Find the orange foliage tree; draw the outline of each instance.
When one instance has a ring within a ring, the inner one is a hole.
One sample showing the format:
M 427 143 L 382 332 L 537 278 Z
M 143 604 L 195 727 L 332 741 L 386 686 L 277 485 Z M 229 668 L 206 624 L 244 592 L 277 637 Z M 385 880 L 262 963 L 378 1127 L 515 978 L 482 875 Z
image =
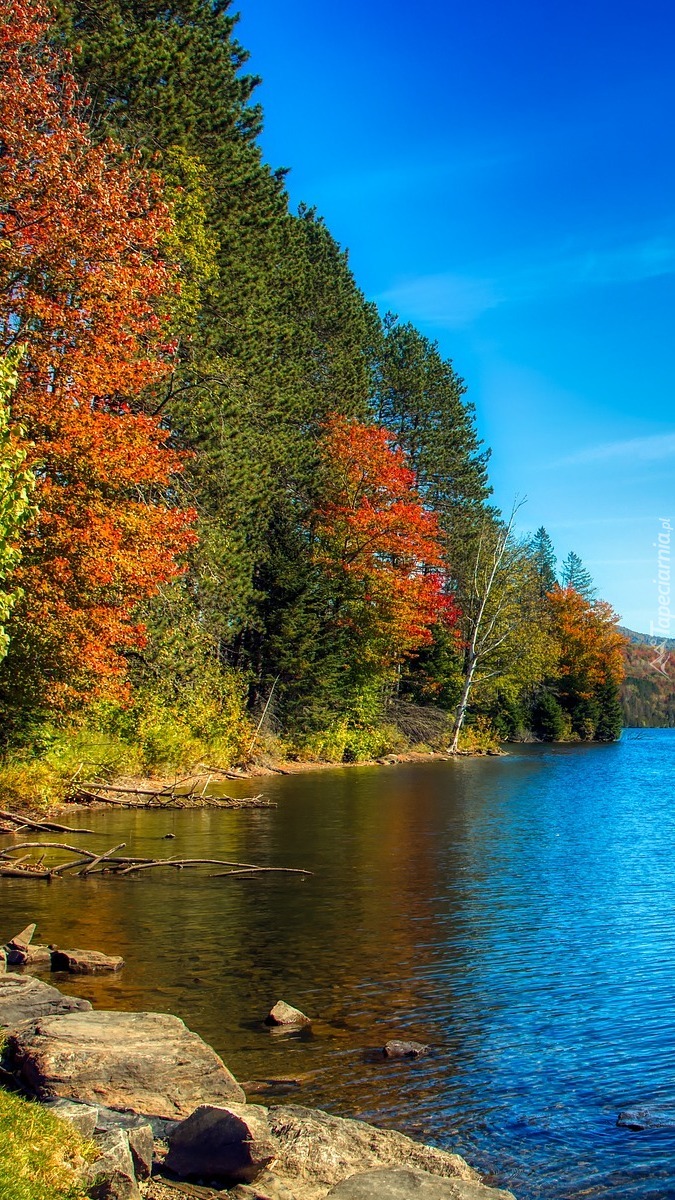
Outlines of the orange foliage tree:
M 562 678 L 574 676 L 582 690 L 581 694 L 591 695 L 595 687 L 607 683 L 618 685 L 622 682 L 625 671 L 625 649 L 627 639 L 618 628 L 619 618 L 609 603 L 602 601 L 593 602 L 586 599 L 572 587 L 555 589 L 547 595 L 556 633 L 561 649 L 559 671 Z
M 335 586 L 334 613 L 336 623 L 350 629 L 370 644 L 372 654 L 385 666 L 400 661 L 404 655 L 431 641 L 433 627 L 440 622 L 453 626 L 458 614 L 448 589 L 437 516 L 425 509 L 403 451 L 394 447 L 390 435 L 381 428 L 334 416 L 327 425 L 321 447 L 326 483 L 325 497 L 314 516 L 315 558 Z
M 143 644 L 143 628 L 134 618 L 135 607 L 180 571 L 180 557 L 194 539 L 191 514 L 171 505 L 171 477 L 182 465 L 159 422 L 134 408 L 133 398 L 167 372 L 172 356 L 158 313 L 165 298 L 177 290 L 175 270 L 162 259 L 162 243 L 172 223 L 157 180 L 111 141 L 94 146 L 75 81 L 49 44 L 49 12 L 41 0 L 0 0 L 0 335 L 4 352 L 18 343 L 26 347 L 19 385 L 13 400 L 13 417 L 27 432 L 30 464 L 36 473 L 39 515 L 25 533 L 16 581 L 24 592 L 5 669 L 4 691 L 22 680 L 51 705 L 67 705 L 83 695 L 123 690 L 125 661 L 121 652 Z
M 606 601 L 588 601 L 572 587 L 556 588 L 547 596 L 554 634 L 560 647 L 557 690 L 571 718 L 573 733 L 583 738 L 611 740 L 619 736 L 622 721 L 619 700 L 619 687 L 624 677 L 626 638 L 618 628 L 619 617 Z

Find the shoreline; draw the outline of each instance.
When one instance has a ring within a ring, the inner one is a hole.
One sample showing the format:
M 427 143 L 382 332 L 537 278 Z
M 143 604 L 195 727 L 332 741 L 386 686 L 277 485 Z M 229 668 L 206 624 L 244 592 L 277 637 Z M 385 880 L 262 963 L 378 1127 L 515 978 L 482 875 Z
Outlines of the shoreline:
M 445 751 L 407 751 L 374 759 L 343 762 L 320 760 L 271 759 L 266 762 L 251 761 L 244 766 L 223 768 L 210 764 L 198 764 L 194 771 L 186 775 L 140 776 L 120 776 L 109 782 L 90 782 L 91 791 L 83 785 L 82 798 L 65 799 L 41 814 L 43 818 L 64 813 L 70 810 L 104 808 L 111 804 L 121 805 L 121 800 L 111 800 L 92 795 L 97 787 L 114 795 L 118 787 L 121 794 L 127 794 L 126 807 L 154 807 L 153 803 L 140 804 L 140 796 L 151 800 L 152 796 L 168 796 L 161 808 L 191 807 L 181 802 L 181 798 L 193 799 L 197 807 L 200 799 L 208 800 L 208 788 L 221 784 L 287 776 L 357 767 L 398 766 L 412 763 L 451 762 L 461 758 L 494 757 L 506 756 L 508 752 L 502 749 L 491 748 L 485 751 L 461 750 L 455 754 Z M 26 816 L 40 816 L 26 810 Z M 242 798 L 241 807 L 246 807 L 246 798 Z M 237 806 L 237 798 L 233 797 L 233 807 Z M 134 801 L 133 794 L 139 797 Z

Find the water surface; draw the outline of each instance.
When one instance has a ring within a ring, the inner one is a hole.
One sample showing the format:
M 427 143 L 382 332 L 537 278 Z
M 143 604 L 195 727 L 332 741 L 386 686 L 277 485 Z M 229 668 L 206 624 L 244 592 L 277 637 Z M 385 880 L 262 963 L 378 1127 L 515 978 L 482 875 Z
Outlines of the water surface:
M 637 1104 L 675 1104 L 675 812 L 672 769 L 675 731 L 628 731 L 619 745 L 517 748 L 507 758 L 357 768 L 264 780 L 265 792 L 279 803 L 276 809 L 248 811 L 100 811 L 86 816 L 101 835 L 86 841 L 103 849 L 124 839 L 130 851 L 145 855 L 213 856 L 266 864 L 308 867 L 314 876 L 269 875 L 246 879 L 210 879 L 190 872 L 53 882 L 0 881 L 1 940 L 31 920 L 39 921 L 39 940 L 121 953 L 128 964 L 120 975 L 105 979 L 64 979 L 63 987 L 109 1007 L 175 1012 L 216 1047 L 240 1080 L 295 1075 L 306 1077 L 292 1100 L 378 1121 L 459 1152 L 521 1199 L 591 1197 L 652 1200 L 675 1197 L 675 1133 L 618 1130 L 618 1110 Z M 274 1036 L 260 1022 L 273 1002 L 282 997 L 319 1020 L 309 1040 Z M 371 1052 L 395 1035 L 432 1043 L 433 1055 L 415 1062 L 384 1062 Z M 232 792 L 250 793 L 249 785 L 232 784 Z

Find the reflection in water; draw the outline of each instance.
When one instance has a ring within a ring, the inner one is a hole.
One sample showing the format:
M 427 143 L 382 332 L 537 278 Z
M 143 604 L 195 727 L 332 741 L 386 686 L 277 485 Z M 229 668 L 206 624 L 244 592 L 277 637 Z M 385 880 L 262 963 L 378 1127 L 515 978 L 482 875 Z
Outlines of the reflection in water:
M 50 885 L 2 880 L 2 939 L 35 918 L 39 940 L 121 953 L 128 964 L 118 977 L 62 981 L 62 986 L 106 1006 L 174 1011 L 216 1047 L 239 1079 L 309 1074 L 294 1099 L 379 1121 L 460 1151 L 524 1200 L 589 1196 L 656 1200 L 675 1195 L 675 1138 L 672 1133 L 633 1133 L 615 1128 L 618 1109 L 634 1104 L 675 1101 L 675 921 L 675 814 L 666 785 L 675 731 L 628 734 L 619 746 L 524 748 L 506 758 L 329 772 L 271 779 L 264 790 L 279 802 L 277 810 L 97 812 L 89 818 L 102 849 L 124 840 L 133 853 L 164 855 L 163 835 L 176 833 L 169 852 L 311 868 L 312 878 L 275 875 L 246 879 L 211 879 L 191 873 L 145 873 L 134 879 L 63 880 Z M 309 1040 L 274 1036 L 260 1023 L 273 1002 L 282 997 L 319 1020 Z M 385 1062 L 367 1052 L 395 1035 L 433 1043 L 433 1055 L 414 1062 Z

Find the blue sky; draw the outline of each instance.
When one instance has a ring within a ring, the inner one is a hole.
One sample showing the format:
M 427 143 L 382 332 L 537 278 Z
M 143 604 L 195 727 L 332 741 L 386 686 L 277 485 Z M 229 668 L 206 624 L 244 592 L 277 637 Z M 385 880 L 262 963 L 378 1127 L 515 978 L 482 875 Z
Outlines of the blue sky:
M 422 1 L 413 6 L 377 1 L 280 5 L 269 0 L 243 0 L 239 37 L 251 53 L 250 69 L 264 78 L 258 94 L 265 110 L 264 155 L 275 166 L 288 166 L 291 201 L 315 204 L 349 257 L 363 292 L 435 338 L 467 383 L 481 435 L 493 451 L 491 471 L 497 502 L 508 509 L 515 494 L 528 497 L 519 517 L 523 530 L 546 525 L 561 557 L 574 548 L 627 624 L 646 633 L 657 619 L 656 550 L 661 518 L 675 519 L 675 125 L 675 8 L 664 2 L 614 3 L 572 0 L 554 6 L 528 0 Z

